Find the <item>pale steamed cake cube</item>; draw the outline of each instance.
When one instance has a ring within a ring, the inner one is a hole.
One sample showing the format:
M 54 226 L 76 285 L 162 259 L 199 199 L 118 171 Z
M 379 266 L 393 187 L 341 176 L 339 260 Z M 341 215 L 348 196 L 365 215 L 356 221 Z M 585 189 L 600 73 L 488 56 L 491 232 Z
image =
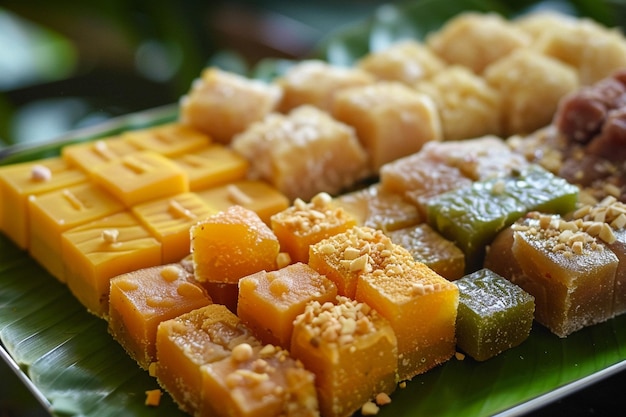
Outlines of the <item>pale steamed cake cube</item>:
M 278 86 L 251 79 L 238 74 L 214 68 L 207 68 L 202 73 L 200 78 L 195 81 L 187 94 L 180 99 L 180 122 L 207 134 L 214 140 L 221 143 L 230 143 L 234 135 L 243 131 L 252 123 L 260 120 L 277 107 L 282 95 L 282 91 Z
M 354 87 L 342 90 L 335 97 L 332 114 L 336 119 L 354 127 L 358 138 L 369 155 L 370 168 L 376 173 L 383 164 L 419 151 L 426 142 L 441 140 L 442 135 L 440 118 L 435 103 L 429 96 L 398 82 L 382 82 L 362 87 Z
M 244 132 L 234 138 L 232 144 L 233 149 L 243 155 L 250 163 L 249 177 L 267 181 L 292 200 L 298 197 L 307 200 L 319 192 L 338 193 L 368 175 L 367 154 L 359 142 L 353 128 L 332 118 L 329 114 L 309 105 L 304 105 L 293 110 L 287 115 L 273 114 L 254 124 Z

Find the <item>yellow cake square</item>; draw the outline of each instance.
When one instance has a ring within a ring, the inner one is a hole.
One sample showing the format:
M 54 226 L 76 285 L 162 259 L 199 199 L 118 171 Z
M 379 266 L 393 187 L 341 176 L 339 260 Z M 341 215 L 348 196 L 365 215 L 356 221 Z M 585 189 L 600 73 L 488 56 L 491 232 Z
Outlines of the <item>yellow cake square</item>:
M 58 189 L 87 181 L 87 176 L 79 170 L 70 168 L 61 158 L 56 157 L 35 161 L 0 167 L 0 228 L 19 248 L 26 249 L 29 245 L 28 196 L 33 195 L 38 195 Z
M 186 153 L 172 159 L 174 162 L 187 173 L 189 184 L 190 191 L 196 191 L 229 183 L 235 181 L 244 179 L 248 169 L 248 164 L 247 160 L 229 148 L 219 144 L 213 144 L 191 152 Z
M 210 137 L 191 127 L 177 122 L 174 122 L 154 127 L 132 130 L 124 132 L 122 136 L 126 141 L 141 150 L 150 150 L 171 158 L 179 156 L 186 153 L 194 152 L 208 145 L 211 141 Z
M 93 171 L 93 180 L 105 188 L 128 207 L 148 201 L 189 191 L 189 186 L 186 173 L 172 161 L 164 156 L 152 151 L 143 151 L 126 155 L 121 158 L 99 166 Z
M 61 151 L 61 155 L 68 165 L 80 168 L 90 175 L 95 168 L 104 163 L 110 162 L 130 153 L 137 152 L 139 149 L 134 145 L 120 136 L 109 137 L 87 142 L 68 145 L 63 147 Z
M 190 227 L 218 211 L 207 204 L 195 193 L 187 192 L 137 205 L 132 208 L 132 212 L 137 216 L 140 221 L 158 240 L 161 244 L 162 250 L 162 259 L 164 263 L 179 262 L 190 253 Z
M 91 183 L 84 183 L 35 196 L 29 196 L 29 217 L 31 236 L 29 251 L 32 257 L 60 281 L 65 282 L 65 271 L 63 263 L 61 237 L 62 232 L 83 224 L 124 210 L 124 205 L 102 188 Z
M 257 180 L 241 180 L 227 184 L 196 191 L 199 196 L 210 205 L 221 211 L 225 210 L 232 205 L 239 205 L 255 212 L 265 223 L 269 225 L 271 216 L 287 208 L 290 203 L 287 197 L 275 188 L 266 182 Z
M 71 229 L 62 234 L 62 254 L 67 285 L 76 298 L 92 313 L 100 317 L 107 316 L 108 310 L 110 279 L 118 275 L 144 268 L 161 264 L 161 243 L 145 229 L 130 212 L 121 212 Z

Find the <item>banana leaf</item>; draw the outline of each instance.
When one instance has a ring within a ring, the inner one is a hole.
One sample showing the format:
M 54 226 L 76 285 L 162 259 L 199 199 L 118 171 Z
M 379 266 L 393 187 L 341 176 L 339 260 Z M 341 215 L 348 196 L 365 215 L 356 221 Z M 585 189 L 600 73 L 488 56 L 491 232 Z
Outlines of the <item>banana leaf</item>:
M 51 414 L 59 416 L 184 416 L 167 394 L 158 407 L 145 406 L 145 391 L 159 388 L 157 382 L 138 366 L 109 335 L 104 321 L 87 313 L 65 286 L 57 281 L 7 238 L 0 235 L 0 353 Z M 535 325 L 529 338 L 521 345 L 485 362 L 454 359 L 412 380 L 393 394 L 392 403 L 381 408 L 380 416 L 459 416 L 519 415 L 611 374 L 626 368 L 626 316 L 621 316 L 600 324 L 586 328 L 564 339 L 558 338 L 540 325 Z M 423 0 L 382 6 L 369 20 L 332 34 L 322 42 L 313 55 L 337 64 L 349 65 L 365 53 L 404 37 L 422 38 L 455 14 L 464 10 L 495 11 L 511 17 L 542 5 L 528 1 L 453 0 L 446 1 Z M 65 144 L 114 135 L 127 130 L 156 125 L 177 119 L 177 106 L 173 105 L 114 119 L 99 126 L 71 133 L 42 146 L 0 149 L 0 165 L 35 159 L 58 154 Z M 589 16 L 609 26 L 619 25 L 613 3 L 593 0 L 550 3 L 573 14 Z M 251 70 L 250 75 L 260 78 L 272 78 L 290 65 L 288 61 L 266 60 Z

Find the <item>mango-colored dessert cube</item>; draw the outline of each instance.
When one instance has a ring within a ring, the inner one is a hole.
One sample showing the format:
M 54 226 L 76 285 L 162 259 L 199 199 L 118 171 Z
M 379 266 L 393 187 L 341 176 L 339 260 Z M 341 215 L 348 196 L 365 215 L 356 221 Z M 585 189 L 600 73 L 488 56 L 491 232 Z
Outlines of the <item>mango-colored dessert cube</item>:
M 486 269 L 482 269 L 458 279 L 455 283 L 459 288 L 459 302 L 456 326 L 457 346 L 477 361 L 483 361 L 491 358 L 511 348 L 519 345 L 527 339 L 532 327 L 534 316 L 534 298 L 521 288 L 492 271 Z
M 150 150 L 171 158 L 179 156 L 183 154 L 197 151 L 205 147 L 211 142 L 211 138 L 205 134 L 189 126 L 176 122 L 174 122 L 154 127 L 126 131 L 121 135 L 125 140 L 139 149 L 144 150 Z
M 424 44 L 416 40 L 403 40 L 376 51 L 370 52 L 357 62 L 357 67 L 374 75 L 377 80 L 396 81 L 412 86 L 421 80 L 428 79 L 446 68 L 446 63 Z
M 273 344 L 288 349 L 290 345 L 294 319 L 304 311 L 305 305 L 312 301 L 317 301 L 321 303 L 334 301 L 337 295 L 337 289 L 333 282 L 321 275 L 306 264 L 300 263 L 295 263 L 275 271 L 262 271 L 242 278 L 239 282 L 239 296 L 237 308 L 237 314 L 247 326 L 251 328 L 256 336 L 265 344 Z
M 192 152 L 186 153 L 172 159 L 176 164 L 186 172 L 189 183 L 189 187 L 191 191 L 196 191 L 244 179 L 248 169 L 248 164 L 247 160 L 229 148 L 220 144 L 213 144 Z
M 369 305 L 390 322 L 398 341 L 398 374 L 400 380 L 410 379 L 414 376 L 424 372 L 448 360 L 454 354 L 456 345 L 455 327 L 459 297 L 458 287 L 439 275 L 422 263 L 396 255 L 392 250 L 381 254 L 387 255 L 380 265 L 370 271 L 359 275 L 355 299 Z M 395 252 L 403 253 L 402 249 Z
M 163 263 L 178 262 L 190 253 L 190 227 L 218 211 L 207 204 L 198 196 L 191 192 L 187 192 L 133 206 L 132 211 L 140 221 L 161 243 Z
M 582 220 L 582 229 L 591 235 L 602 241 L 617 257 L 619 262 L 616 274 L 614 293 L 614 314 L 618 315 L 626 312 L 626 204 L 617 200 L 615 197 L 609 196 L 598 203 L 593 205 L 585 205 L 573 212 L 571 216 L 573 220 Z
M 243 342 L 234 348 L 229 358 L 203 366 L 201 370 L 203 377 L 202 391 L 203 395 L 203 403 L 198 413 L 205 416 L 228 417 L 282 416 L 289 417 L 315 417 L 320 415 L 314 381 L 315 375 L 304 368 L 301 362 L 292 358 L 286 350 L 270 345 L 255 348 Z
M 398 348 L 395 334 L 388 321 L 366 304 L 357 302 L 344 297 L 337 297 L 336 304 L 314 301 L 308 304 L 304 312 L 296 318 L 291 346 L 291 353 L 316 375 L 315 384 L 317 389 L 321 415 L 331 417 L 345 417 L 353 415 L 361 406 L 381 393 L 390 394 L 396 389 Z
M 247 129 L 250 124 L 263 118 L 276 108 L 282 96 L 282 91 L 278 86 L 251 79 L 240 75 L 215 68 L 207 68 L 202 73 L 200 78 L 194 82 L 188 93 L 180 99 L 180 122 L 188 125 L 207 134 L 216 141 L 222 143 L 230 143 L 234 135 Z
M 239 293 L 238 282 L 231 283 L 211 282 L 205 281 L 203 282 L 197 281 L 207 292 L 212 299 L 213 303 L 223 305 L 236 315 L 237 309 L 238 295 Z M 188 272 L 195 275 L 193 259 L 193 255 L 190 254 L 181 260 L 180 263 Z
M 475 138 L 489 134 L 500 134 L 500 102 L 501 98 L 498 91 L 487 83 L 483 78 L 465 67 L 459 66 L 449 66 L 428 79 L 420 81 L 415 87 L 419 91 L 426 94 L 435 101 L 441 120 L 443 138 L 447 141 Z
M 381 231 L 362 226 L 357 226 L 334 235 L 310 246 L 309 266 L 334 282 L 337 287 L 339 295 L 354 299 L 356 294 L 358 279 L 361 274 L 380 268 L 391 253 L 395 253 L 399 257 L 403 257 L 408 261 L 413 259 L 412 255 L 399 246 L 394 246 L 390 238 Z
M 61 155 L 68 165 L 80 168 L 86 173 L 91 174 L 95 168 L 104 163 L 107 163 L 139 150 L 137 147 L 120 136 L 114 136 L 91 141 L 64 146 L 61 151 Z
M 296 199 L 292 206 L 276 214 L 271 217 L 271 225 L 272 229 L 280 241 L 281 250 L 289 254 L 293 262 L 300 262 L 307 263 L 309 259 L 309 247 L 314 244 L 326 238 L 345 231 L 356 225 L 356 219 L 340 207 L 335 207 L 330 196 L 324 192 L 314 196 L 308 204 L 300 199 Z
M 196 191 L 196 193 L 210 205 L 219 210 L 224 210 L 233 205 L 239 205 L 255 212 L 266 224 L 270 225 L 270 220 L 271 216 L 289 207 L 290 202 L 286 196 L 268 183 L 263 181 L 253 180 L 240 180 L 224 185 Z
M 351 186 L 368 175 L 367 154 L 361 145 L 353 128 L 333 118 L 328 113 L 310 105 L 303 105 L 286 114 L 271 114 L 262 121 L 254 124 L 233 139 L 232 147 L 250 162 L 250 177 L 267 181 L 292 200 L 298 197 L 307 200 L 321 192 L 336 194 Z
M 230 207 L 224 211 L 219 212 L 192 226 L 190 230 L 191 238 L 191 248 L 195 274 L 199 282 L 236 283 L 243 277 L 264 270 L 276 270 L 276 260 L 280 250 L 280 244 L 277 238 L 270 228 L 260 218 L 256 213 L 243 207 L 235 205 Z
M 619 261 L 616 255 L 598 240 L 580 228 L 575 221 L 565 221 L 557 215 L 547 215 L 534 212 L 513 225 L 514 239 L 511 251 L 513 258 L 510 262 L 516 262 L 524 273 L 520 276 L 514 276 L 515 283 L 535 297 L 536 310 L 535 319 L 559 337 L 564 337 L 584 327 L 601 322 L 613 317 L 614 290 L 616 273 Z
M 78 170 L 70 168 L 61 158 L 50 158 L 41 160 L 0 167 L 0 228 L 19 248 L 26 249 L 29 245 L 29 239 L 28 196 L 33 195 L 39 195 L 47 192 L 84 182 L 88 179 L 85 174 Z
M 384 164 L 419 151 L 426 142 L 442 140 L 441 124 L 435 103 L 429 96 L 401 83 L 382 81 L 368 86 L 348 88 L 337 93 L 333 104 L 332 115 L 338 120 L 355 128 L 357 136 L 368 154 L 371 169 L 375 172 Z
M 77 299 L 92 313 L 100 317 L 105 317 L 108 313 L 110 279 L 118 275 L 144 268 L 161 264 L 161 243 L 139 223 L 135 216 L 127 212 L 122 212 L 70 229 L 62 234 L 61 251 L 65 268 L 65 275 L 68 287 Z
M 164 156 L 151 151 L 143 151 L 133 153 L 99 166 L 93 170 L 93 179 L 95 183 L 101 185 L 128 207 L 148 201 L 189 191 L 189 186 L 186 173 L 172 161 Z
M 382 189 L 381 184 L 374 184 L 363 189 L 343 194 L 335 198 L 333 201 L 335 205 L 342 207 L 356 218 L 358 225 L 382 230 L 387 232 L 415 225 L 422 222 L 420 213 L 415 205 L 408 202 L 403 195 Z
M 414 259 L 425 264 L 440 275 L 449 280 L 455 280 L 465 276 L 465 257 L 463 252 L 452 242 L 446 239 L 429 226 L 428 224 L 423 223 L 418 225 L 392 231 L 387 233 L 393 242 L 405 248 L 412 254 Z
M 206 306 L 196 309 L 172 319 L 161 322 L 158 327 L 156 343 L 157 361 L 155 374 L 160 385 L 169 392 L 172 397 L 182 410 L 193 415 L 201 408 L 202 400 L 202 366 L 229 357 L 236 346 L 243 343 L 253 346 L 258 346 L 259 342 L 235 314 L 222 305 L 218 304 L 210 304 Z
M 281 112 L 286 113 L 302 105 L 312 105 L 320 109 L 331 112 L 333 100 L 337 92 L 344 88 L 371 84 L 376 80 L 372 75 L 358 68 L 333 65 L 319 60 L 304 60 L 289 68 L 276 82 L 282 89 L 283 95 L 279 108 Z
M 156 340 L 159 323 L 179 316 L 201 307 L 211 304 L 212 301 L 201 286 L 196 283 L 191 275 L 180 264 L 168 264 L 137 270 L 114 277 L 110 281 L 108 330 L 111 334 L 124 348 L 127 352 L 142 368 L 147 369 L 152 362 L 156 361 Z
M 61 282 L 65 282 L 65 271 L 62 253 L 61 234 L 65 231 L 80 225 L 124 210 L 124 205 L 102 188 L 90 183 L 83 183 L 43 194 L 29 197 L 29 214 L 30 242 L 29 251 L 31 256 Z

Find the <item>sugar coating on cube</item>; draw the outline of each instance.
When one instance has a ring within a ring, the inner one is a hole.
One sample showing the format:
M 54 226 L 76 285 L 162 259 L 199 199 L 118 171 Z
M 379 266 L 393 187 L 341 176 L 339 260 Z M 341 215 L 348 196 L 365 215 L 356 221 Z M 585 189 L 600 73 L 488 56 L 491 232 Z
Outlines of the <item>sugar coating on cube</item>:
M 303 313 L 296 318 L 291 346 L 292 355 L 298 359 L 316 375 L 316 385 L 322 415 L 336 417 L 350 416 L 364 404 L 382 393 L 390 394 L 396 389 L 397 375 L 397 340 L 389 322 L 366 304 L 338 296 L 334 303 L 313 301 L 307 305 Z
M 231 142 L 233 136 L 247 129 L 252 123 L 263 119 L 266 115 L 275 110 L 282 96 L 282 90 L 277 85 L 251 79 L 235 73 L 212 67 L 204 70 L 201 75 L 192 85 L 189 91 L 180 99 L 180 122 L 207 134 L 217 142 L 227 144 Z
M 494 272 L 487 269 L 482 269 L 463 277 L 455 282 L 459 289 L 459 303 L 456 326 L 457 344 L 464 352 L 479 361 L 487 360 L 499 354 L 524 342 L 529 336 L 534 318 L 534 297 L 516 285 Z
M 310 105 L 304 105 L 296 108 L 286 115 L 275 113 L 254 124 L 233 139 L 232 147 L 249 161 L 250 165 L 249 177 L 267 181 L 292 200 L 299 198 L 308 200 L 318 193 L 323 192 L 337 194 L 368 175 L 368 156 L 358 140 L 353 128 L 331 117 L 328 113 Z
M 310 246 L 328 237 L 345 231 L 356 225 L 356 219 L 341 207 L 336 206 L 329 194 L 322 192 L 314 196 L 308 203 L 301 199 L 297 198 L 290 207 L 276 214 L 271 217 L 271 225 L 272 229 L 280 241 L 281 251 L 288 253 L 292 262 L 302 262 L 307 263 L 309 259 L 309 250 Z
M 196 278 L 201 282 L 226 283 L 236 283 L 243 277 L 264 270 L 276 270 L 276 262 L 280 249 L 279 240 L 270 227 L 264 223 L 256 213 L 241 206 L 233 205 L 225 210 L 210 216 L 190 227 L 191 243 L 191 251 Z

